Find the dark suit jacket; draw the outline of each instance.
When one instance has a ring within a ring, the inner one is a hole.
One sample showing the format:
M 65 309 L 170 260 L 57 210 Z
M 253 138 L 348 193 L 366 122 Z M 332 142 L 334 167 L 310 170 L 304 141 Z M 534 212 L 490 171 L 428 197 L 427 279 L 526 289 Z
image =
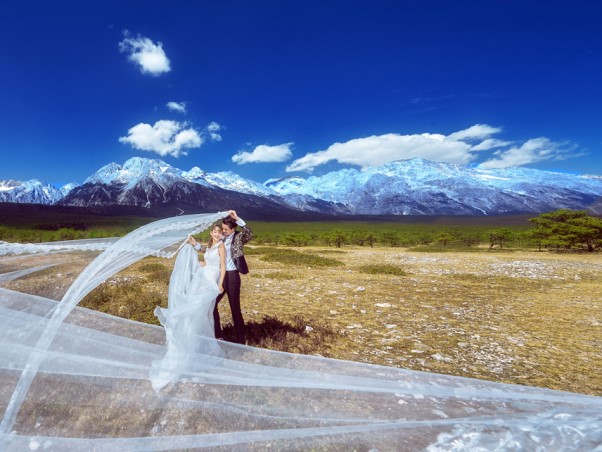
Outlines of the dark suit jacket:
M 232 240 L 230 250 L 233 261 L 239 273 L 246 274 L 249 272 L 247 264 L 244 255 L 243 246 L 251 240 L 253 235 L 251 229 L 246 225 L 240 229 L 242 231 L 236 231 Z

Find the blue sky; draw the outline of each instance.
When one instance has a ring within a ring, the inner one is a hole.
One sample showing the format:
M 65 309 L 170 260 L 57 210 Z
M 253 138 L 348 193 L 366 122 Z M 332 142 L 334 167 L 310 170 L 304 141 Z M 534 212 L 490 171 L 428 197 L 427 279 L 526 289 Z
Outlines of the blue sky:
M 259 182 L 275 177 L 317 175 L 345 167 L 365 167 L 413 157 L 493 168 L 513 165 L 602 176 L 602 1 L 347 1 L 174 1 L 166 2 L 122 1 L 82 2 L 3 2 L 0 8 L 0 179 L 37 179 L 54 184 L 82 181 L 108 162 L 122 163 L 134 156 L 158 158 L 186 171 L 195 165 L 209 172 L 232 171 Z

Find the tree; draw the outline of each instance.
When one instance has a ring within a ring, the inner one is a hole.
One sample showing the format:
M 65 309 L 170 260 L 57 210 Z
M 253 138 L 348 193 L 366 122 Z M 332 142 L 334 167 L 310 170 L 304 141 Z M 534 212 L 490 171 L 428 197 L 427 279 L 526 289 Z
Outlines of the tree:
M 436 239 L 436 241 L 440 243 L 444 246 L 447 246 L 447 244 L 455 239 L 455 237 L 450 233 L 446 232 L 443 232 L 439 233 Z
M 320 239 L 324 242 L 328 244 L 329 246 L 333 244 L 338 248 L 345 244 L 349 242 L 349 235 L 344 231 L 338 229 L 320 234 Z
M 366 237 L 368 233 L 366 231 L 352 230 L 350 234 L 350 238 L 351 242 L 355 245 L 364 246 L 366 242 Z
M 310 235 L 305 233 L 299 232 L 286 232 L 281 237 L 281 241 L 284 245 L 301 247 L 299 246 L 306 246 L 310 243 L 311 239 Z
M 372 248 L 377 240 L 375 234 L 372 232 L 366 232 L 365 237 L 365 242 Z
M 544 246 L 554 246 L 558 249 L 562 247 L 569 249 L 578 245 L 583 245 L 591 252 L 602 246 L 602 219 L 589 216 L 586 211 L 582 210 L 559 209 L 552 212 L 539 215 L 539 217 L 528 219 L 537 226 L 531 235 Z
M 397 231 L 393 230 L 386 230 L 380 233 L 380 241 L 392 247 L 399 246 L 400 246 L 401 242 L 400 237 Z
M 468 233 L 464 234 L 460 234 L 458 239 L 468 247 L 470 247 L 474 245 L 478 245 L 482 240 L 481 236 L 477 233 Z
M 494 247 L 497 243 L 502 249 L 505 243 L 506 244 L 513 239 L 513 232 L 508 228 L 496 228 L 498 229 L 493 229 L 488 232 L 489 241 L 490 245 L 490 249 Z

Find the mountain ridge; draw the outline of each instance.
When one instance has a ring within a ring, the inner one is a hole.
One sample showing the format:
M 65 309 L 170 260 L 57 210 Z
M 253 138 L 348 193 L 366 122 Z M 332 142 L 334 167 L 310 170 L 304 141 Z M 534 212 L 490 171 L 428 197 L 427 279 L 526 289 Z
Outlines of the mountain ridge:
M 330 215 L 404 216 L 409 215 L 488 215 L 522 213 L 539 213 L 559 208 L 586 209 L 595 214 L 602 214 L 602 178 L 586 175 L 578 175 L 524 168 L 485 169 L 420 159 L 398 160 L 376 167 L 342 169 L 321 176 L 273 178 L 262 184 L 242 177 L 232 172 L 208 173 L 196 166 L 185 172 L 161 160 L 133 157 L 122 165 L 112 162 L 102 167 L 80 185 L 69 184 L 59 189 L 35 180 L 25 182 L 0 180 L 0 202 L 12 202 L 67 205 L 83 207 L 121 205 L 139 206 L 149 209 L 169 206 L 187 210 L 198 208 L 230 208 L 271 211 L 278 217 L 303 212 L 311 212 Z

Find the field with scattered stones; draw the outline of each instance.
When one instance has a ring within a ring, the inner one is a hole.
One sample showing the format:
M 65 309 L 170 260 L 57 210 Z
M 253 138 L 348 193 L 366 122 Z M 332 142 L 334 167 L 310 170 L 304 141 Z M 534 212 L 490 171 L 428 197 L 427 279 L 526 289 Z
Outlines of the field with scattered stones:
M 247 246 L 250 274 L 243 277 L 242 306 L 248 329 L 248 345 L 356 361 L 597 395 L 602 394 L 602 257 L 599 253 L 562 254 L 524 250 L 483 250 L 468 252 L 423 252 L 398 248 L 342 247 L 271 248 Z M 81 305 L 131 319 L 157 323 L 152 313 L 157 304 L 166 305 L 168 281 L 173 261 L 156 258 L 147 258 L 104 283 L 84 299 Z M 6 287 L 59 299 L 85 263 L 93 257 L 88 252 L 64 257 L 62 264 L 2 285 Z M 0 273 L 44 262 L 44 258 L 16 258 L 0 261 Z M 225 299 L 220 305 L 223 324 L 230 320 L 228 304 Z M 226 327 L 226 337 L 233 332 Z

